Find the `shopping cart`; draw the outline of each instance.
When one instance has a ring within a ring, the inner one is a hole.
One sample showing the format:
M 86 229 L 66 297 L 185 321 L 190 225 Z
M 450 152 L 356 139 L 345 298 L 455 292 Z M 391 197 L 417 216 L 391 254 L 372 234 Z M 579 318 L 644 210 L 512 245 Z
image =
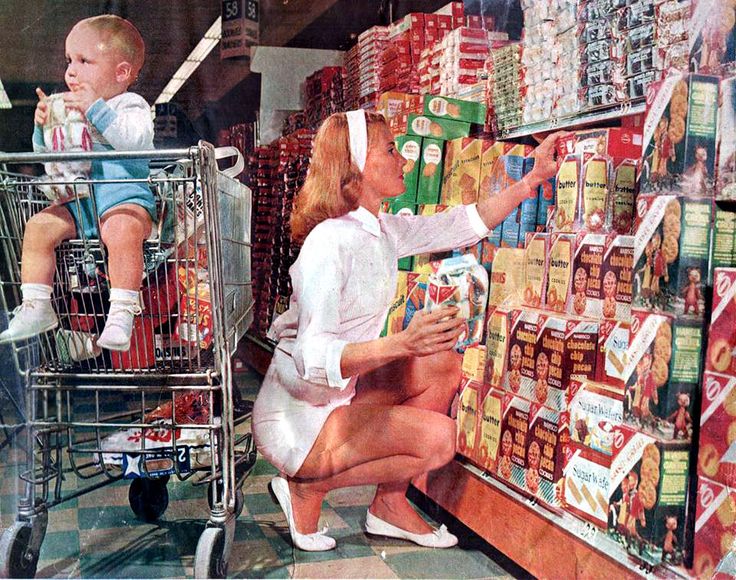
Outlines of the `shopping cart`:
M 191 149 L 138 152 L 99 152 L 80 154 L 0 154 L 0 237 L 1 307 L 7 312 L 19 304 L 21 242 L 27 219 L 51 203 L 45 193 L 51 185 L 76 188 L 103 183 L 89 180 L 50 184 L 47 177 L 27 176 L 28 164 L 113 159 L 150 159 L 152 175 L 145 181 L 156 195 L 160 218 L 151 239 L 144 244 L 145 271 L 141 294 L 143 313 L 135 319 L 130 351 L 122 353 L 99 350 L 94 340 L 104 326 L 108 287 L 105 246 L 95 239 L 73 239 L 57 249 L 53 302 L 61 323 L 58 328 L 35 338 L 13 344 L 10 364 L 24 381 L 25 397 L 23 444 L 28 459 L 20 475 L 21 489 L 16 521 L 0 538 L 0 577 L 30 577 L 35 575 L 50 508 L 123 479 L 131 479 L 128 497 L 132 509 L 141 520 L 154 521 L 164 513 L 168 504 L 167 483 L 172 476 L 208 487 L 210 517 L 195 549 L 195 577 L 225 576 L 237 518 L 243 507 L 242 483 L 257 460 L 251 433 L 246 428 L 247 415 L 234 419 L 231 357 L 252 320 L 252 292 L 250 276 L 250 190 L 230 176 L 242 169 L 242 161 L 230 175 L 217 169 L 218 150 L 202 141 Z M 64 484 L 76 478 L 76 485 Z

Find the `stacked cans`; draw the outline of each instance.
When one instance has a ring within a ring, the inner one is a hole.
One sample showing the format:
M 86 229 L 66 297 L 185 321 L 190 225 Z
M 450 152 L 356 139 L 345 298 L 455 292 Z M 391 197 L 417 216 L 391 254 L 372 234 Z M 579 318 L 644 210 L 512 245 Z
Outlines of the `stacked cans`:
M 336 66 L 322 68 L 306 78 L 304 86 L 304 94 L 306 126 L 313 129 L 318 128 L 322 121 L 333 113 L 345 110 L 344 80 L 346 75 L 346 68 Z

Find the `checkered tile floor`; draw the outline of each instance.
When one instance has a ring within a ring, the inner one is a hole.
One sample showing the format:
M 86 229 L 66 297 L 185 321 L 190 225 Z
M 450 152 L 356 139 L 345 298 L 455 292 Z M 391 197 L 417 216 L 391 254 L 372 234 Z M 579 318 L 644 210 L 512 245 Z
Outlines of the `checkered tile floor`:
M 440 518 L 461 537 L 460 547 L 448 550 L 430 550 L 397 540 L 369 537 L 363 533 L 365 513 L 373 492 L 371 487 L 344 489 L 329 494 L 324 504 L 322 525 L 328 525 L 338 542 L 338 549 L 323 553 L 307 553 L 292 549 L 283 513 L 268 495 L 267 484 L 276 470 L 260 459 L 244 486 L 245 507 L 237 523 L 233 552 L 229 565 L 229 576 L 248 578 L 472 578 L 521 577 L 524 573 L 504 559 L 457 522 L 438 513 L 437 507 L 424 506 L 435 518 Z M 170 498 L 169 508 L 155 525 L 137 521 L 128 504 L 128 482 L 120 482 L 88 494 L 52 509 L 38 567 L 37 577 L 73 578 L 151 578 L 192 577 L 195 548 L 208 516 L 205 489 L 172 479 L 168 487 Z M 5 528 L 13 521 L 19 485 L 16 448 L 0 449 L 0 527 Z M 237 382 L 245 397 L 254 397 L 257 392 L 259 377 L 246 373 L 237 375 Z M 67 490 L 84 485 L 71 476 L 63 484 Z M 0 430 L 0 446 L 5 438 Z

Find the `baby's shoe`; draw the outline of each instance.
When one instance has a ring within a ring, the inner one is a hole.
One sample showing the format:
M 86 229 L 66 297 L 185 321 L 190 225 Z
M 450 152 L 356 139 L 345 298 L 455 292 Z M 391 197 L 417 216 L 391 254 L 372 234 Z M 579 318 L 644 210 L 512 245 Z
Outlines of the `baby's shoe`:
M 97 341 L 97 346 L 110 350 L 119 351 L 128 351 L 130 346 L 134 317 L 141 314 L 141 309 L 137 301 L 117 300 L 111 300 L 111 304 L 110 309 L 104 329 Z
M 53 309 L 50 299 L 26 299 L 13 312 L 13 317 L 10 321 L 8 328 L 0 334 L 0 343 L 4 343 L 23 340 L 54 329 L 58 326 L 58 319 Z

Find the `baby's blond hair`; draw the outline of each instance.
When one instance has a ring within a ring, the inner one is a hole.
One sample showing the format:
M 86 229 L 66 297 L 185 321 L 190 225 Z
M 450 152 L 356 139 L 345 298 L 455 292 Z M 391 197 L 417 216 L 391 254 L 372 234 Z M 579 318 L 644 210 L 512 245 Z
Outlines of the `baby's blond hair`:
M 89 26 L 99 34 L 114 48 L 120 52 L 121 56 L 132 65 L 132 76 L 131 83 L 136 78 L 143 65 L 145 57 L 145 45 L 139 30 L 129 21 L 116 15 L 104 14 L 79 21 L 75 26 Z

